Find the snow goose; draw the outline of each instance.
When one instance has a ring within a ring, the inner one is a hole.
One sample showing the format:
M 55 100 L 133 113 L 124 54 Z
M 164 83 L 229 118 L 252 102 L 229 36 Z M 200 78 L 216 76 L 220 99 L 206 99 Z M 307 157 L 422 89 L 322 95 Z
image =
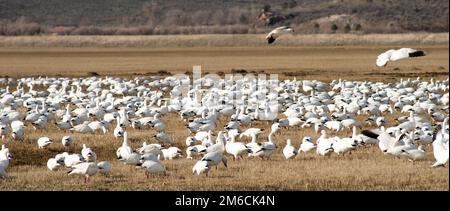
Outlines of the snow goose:
M 93 162 L 84 162 L 72 166 L 70 172 L 69 170 L 68 175 L 78 174 L 79 175 L 84 175 L 85 177 L 85 183 L 87 183 L 89 182 L 89 178 L 97 173 L 99 169 L 97 165 Z
M 435 158 L 436 162 L 432 165 L 432 167 L 445 166 L 449 159 L 449 158 L 448 137 L 446 141 L 443 129 L 441 124 L 439 124 L 436 128 L 435 136 L 434 140 L 432 144 L 433 148 L 433 154 Z M 443 143 L 445 142 L 446 144 Z
M 70 122 L 70 118 L 69 120 L 63 120 L 59 122 L 55 122 L 55 126 L 60 130 L 69 130 L 72 126 Z
M 270 159 L 271 156 L 277 147 L 275 143 L 274 144 L 273 135 L 275 134 L 271 132 L 268 136 L 268 141 L 262 143 L 260 149 L 251 149 L 252 151 L 255 150 L 254 153 L 255 156 L 258 156 L 262 158 Z M 262 154 L 260 153 L 261 151 L 262 153 Z
M 47 166 L 49 170 L 54 171 L 55 171 L 61 168 L 64 164 L 64 160 L 62 160 L 54 158 L 50 158 L 47 162 Z
M 223 152 L 219 151 L 212 151 L 214 152 L 209 152 L 204 155 L 201 160 L 202 161 L 206 161 L 209 167 L 216 166 L 216 167 L 222 162 L 226 168 L 227 166 L 227 160 L 225 156 L 224 157 Z
M 12 132 L 11 134 L 13 139 L 16 140 L 23 140 L 24 132 L 25 127 L 23 122 L 17 120 L 12 122 L 11 123 L 10 127 L 11 125 Z
M 332 141 L 332 145 L 333 149 L 334 152 L 339 155 L 340 154 L 344 155 L 345 153 L 350 151 L 356 148 L 357 144 L 357 141 L 352 138 L 339 138 L 335 137 Z
M 301 152 L 305 152 L 305 153 L 315 149 L 316 147 L 316 145 L 312 142 L 312 138 L 309 136 L 305 136 L 304 138 L 303 136 L 302 142 L 298 151 Z
M 145 175 L 148 179 L 150 175 L 161 174 L 161 173 L 165 175 L 166 173 L 166 169 L 164 165 L 160 162 L 157 160 L 146 160 L 142 162 L 144 163 L 139 163 L 138 166 L 139 166 L 145 170 Z
M 389 61 L 395 61 L 401 59 L 412 57 L 418 57 L 425 56 L 425 52 L 421 50 L 417 50 L 409 48 L 403 48 L 396 50 L 392 49 L 385 52 L 381 54 L 377 57 L 376 64 L 379 67 L 385 67 Z
M 70 131 L 74 131 L 74 132 L 86 134 L 87 133 L 92 133 L 90 134 L 94 133 L 94 132 L 90 126 L 89 128 L 89 122 L 87 121 L 85 122 L 81 123 L 83 124 L 76 125 L 69 129 Z
M 375 138 L 370 137 L 362 133 L 358 133 L 358 130 L 356 126 L 355 125 L 352 129 L 352 139 L 359 141 L 359 139 L 361 143 L 368 144 L 377 144 L 378 142 L 379 141 Z M 365 130 L 362 132 L 366 133 L 370 133 L 373 136 L 379 137 L 376 134 L 369 130 Z
M 41 148 L 45 148 L 54 142 L 49 138 L 47 137 L 42 137 L 37 140 L 38 148 L 41 149 Z
M 172 144 L 172 142 L 173 142 L 171 137 L 166 133 L 162 131 L 163 132 L 159 132 L 153 136 L 156 140 L 162 144 Z
M 131 153 L 132 155 L 133 151 L 131 147 L 129 146 L 128 141 L 128 133 L 125 131 L 123 135 L 123 142 L 121 146 L 121 147 L 118 148 L 116 152 L 116 155 L 119 160 L 128 157 Z
M 265 130 L 264 129 L 258 128 L 249 128 L 243 132 L 239 135 L 239 138 L 242 138 L 244 136 L 248 137 L 252 137 L 253 135 L 257 135 L 261 133 L 263 133 L 261 132 Z
M 113 132 L 115 138 L 116 136 L 116 138 L 123 137 L 124 135 L 124 129 L 125 128 L 121 127 L 120 122 L 120 118 L 118 117 L 116 118 L 117 124 Z
M 402 140 L 398 140 L 384 153 L 390 155 L 397 156 L 397 157 L 401 155 L 403 151 L 407 150 L 416 149 L 417 149 L 415 145 L 413 143 L 414 137 L 414 133 L 410 133 L 409 136 L 409 138 L 407 134 L 403 134 L 400 139 Z
M 183 155 L 182 154 L 181 150 L 177 147 L 170 147 L 167 149 L 161 149 L 161 151 L 163 155 L 164 160 L 170 160 L 174 159 L 179 158 Z
M 82 156 L 86 162 L 95 162 L 97 158 L 97 156 L 95 152 L 90 148 L 85 145 L 87 144 L 83 144 L 83 149 L 82 147 L 81 154 Z
M 286 145 L 283 149 L 283 155 L 284 155 L 286 159 L 291 159 L 296 158 L 294 157 L 298 154 L 298 150 L 293 146 L 292 147 L 291 139 L 287 139 L 286 144 Z
M 136 151 L 140 154 L 154 154 L 155 156 L 159 156 L 164 157 L 164 155 L 161 148 L 162 148 L 160 144 L 147 144 L 147 142 L 143 142 L 143 146 L 142 147 L 137 149 Z M 173 154 L 179 151 L 174 148 L 172 152 Z M 176 152 L 174 152 L 175 150 Z
M 84 157 L 83 159 L 82 155 L 78 154 L 68 154 L 64 156 L 64 162 L 65 166 L 70 168 L 71 167 L 77 164 L 84 162 Z
M 317 140 L 316 153 L 323 156 L 330 156 L 331 154 L 334 150 L 332 146 L 333 144 L 331 140 L 327 137 L 327 134 L 325 130 L 323 130 L 321 131 L 321 135 Z
M 423 160 L 425 157 L 425 153 L 423 145 L 421 145 L 417 148 L 419 149 L 403 149 L 401 155 L 408 157 L 410 161 L 412 161 Z
M 194 164 L 192 171 L 193 169 L 193 174 L 197 173 L 197 175 L 200 175 L 201 173 L 205 173 L 207 177 L 208 175 L 208 171 L 209 173 L 210 168 L 207 161 L 199 160 L 201 161 L 197 161 L 195 165 Z
M 239 133 L 235 130 L 232 130 L 230 135 L 230 132 L 229 134 L 230 138 L 228 142 L 226 143 L 225 148 L 227 153 L 233 156 L 234 161 L 235 160 L 242 157 L 243 154 L 251 152 L 251 150 L 247 148 L 247 146 L 240 142 L 236 142 L 235 139 L 235 138 L 238 134 Z M 237 132 L 232 132 L 232 131 L 236 131 Z M 257 134 L 253 134 L 251 135 L 255 135 Z
M 342 125 L 340 121 L 332 120 L 333 121 L 328 121 L 323 125 L 330 130 L 336 130 L 334 131 L 338 132 L 342 129 Z
M 0 135 L 3 141 L 4 140 L 5 140 L 6 135 L 9 133 L 9 128 L 6 126 L 8 125 L 2 124 L 0 126 Z
M 410 114 L 409 120 L 400 124 L 397 126 L 400 130 L 404 130 L 409 132 L 414 130 L 416 127 L 416 120 L 414 116 L 414 112 L 411 111 Z
M 98 163 L 97 164 L 97 168 L 98 166 L 99 173 L 101 173 L 107 176 L 108 176 L 110 171 L 111 167 L 110 163 L 107 161 L 102 161 Z
M 106 127 L 108 126 L 106 124 L 108 123 L 101 121 L 92 121 L 94 122 L 90 122 L 88 125 L 92 130 L 94 132 L 98 130 L 100 130 L 104 133 L 102 134 L 106 134 L 107 131 Z
M 273 43 L 277 38 L 285 34 L 290 34 L 294 33 L 294 32 L 293 28 L 286 26 L 282 26 L 277 28 L 276 28 L 269 33 L 266 37 L 266 39 L 268 43 L 269 44 Z
M 73 138 L 69 135 L 65 135 L 67 136 L 63 136 L 61 140 L 62 145 L 65 147 L 70 147 L 68 146 L 72 145 L 73 141 Z
M 225 148 L 226 140 L 223 136 L 223 131 L 219 131 L 219 132 L 216 138 L 215 142 L 216 143 L 212 145 L 208 147 L 207 147 L 206 151 L 207 153 L 212 152 L 221 152 L 221 153 L 225 152 Z
M 6 177 L 6 169 L 8 168 L 10 160 L 12 159 L 12 156 L 8 148 L 4 145 L 2 145 L 2 147 L 0 151 L 0 177 Z

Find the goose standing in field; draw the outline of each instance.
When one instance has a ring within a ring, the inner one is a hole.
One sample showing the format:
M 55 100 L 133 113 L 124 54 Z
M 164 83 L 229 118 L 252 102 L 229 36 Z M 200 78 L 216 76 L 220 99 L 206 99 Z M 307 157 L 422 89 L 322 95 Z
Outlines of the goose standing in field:
M 110 163 L 107 161 L 102 161 L 98 163 L 97 164 L 97 165 L 99 172 L 100 173 L 106 176 L 109 176 L 109 174 L 111 167 Z
M 179 158 L 182 156 L 182 151 L 177 147 L 170 147 L 167 149 L 161 149 L 161 151 L 163 155 L 164 160 L 170 160 L 174 159 Z
M 21 121 L 16 120 L 16 121 L 11 122 L 11 126 L 10 124 L 12 130 L 11 134 L 13 139 L 16 140 L 23 140 L 24 132 L 25 127 L 23 122 Z
M 261 133 L 263 133 L 261 132 L 265 130 L 264 129 L 258 128 L 249 128 L 243 132 L 239 135 L 239 138 L 242 138 L 243 136 L 252 137 L 253 135 L 257 135 Z
M 236 160 L 239 158 L 243 158 L 242 157 L 243 154 L 251 152 L 251 151 L 247 146 L 240 142 L 236 142 L 235 139 L 235 138 L 238 134 L 237 130 L 231 130 L 229 133 L 229 141 L 226 143 L 225 148 L 227 153 L 233 156 L 233 159 Z M 257 134 L 253 134 L 251 135 L 255 135 Z
M 308 136 L 305 136 L 302 140 L 302 142 L 298 151 L 299 152 L 305 152 L 305 153 L 315 149 L 316 147 L 316 145 L 312 142 L 312 138 Z
M 116 152 L 116 155 L 119 160 L 128 157 L 131 153 L 132 155 L 133 151 L 131 147 L 129 146 L 128 141 L 128 133 L 125 131 L 123 134 L 123 142 L 121 146 L 121 147 L 118 148 Z
M 12 159 L 12 156 L 8 148 L 3 144 L 1 149 L 0 152 L 0 177 L 6 177 L 6 169 L 8 168 L 10 160 Z
M 40 149 L 45 148 L 54 142 L 49 138 L 47 137 L 42 137 L 37 140 L 38 148 Z
M 9 132 L 9 127 L 8 129 L 7 125 L 1 124 L 0 127 L 0 135 L 2 140 L 4 141 L 6 137 L 6 136 Z
M 317 140 L 316 153 L 323 156 L 330 156 L 333 151 L 334 151 L 333 147 L 333 143 L 332 140 L 329 139 L 327 134 L 325 130 L 323 130 L 321 131 L 321 135 Z
M 83 144 L 83 147 L 81 151 L 81 154 L 86 162 L 95 162 L 97 158 L 97 156 L 95 152 L 90 148 L 85 145 L 87 144 Z
M 64 164 L 64 160 L 62 159 L 50 158 L 47 162 L 47 166 L 49 170 L 54 171 L 55 171 L 61 168 Z
M 143 155 L 144 154 L 152 154 L 156 156 L 164 157 L 165 156 L 162 151 L 162 146 L 158 144 L 147 144 L 147 142 L 143 142 L 143 146 L 139 148 L 136 150 L 139 154 Z M 179 149 L 175 147 L 170 150 L 170 154 L 174 155 L 172 156 L 178 156 L 175 154 L 179 153 Z
M 274 133 L 272 131 L 268 136 L 268 141 L 262 143 L 260 149 L 251 149 L 252 151 L 255 150 L 254 155 L 258 156 L 262 158 L 270 159 L 271 156 L 275 150 L 276 150 L 277 146 L 274 141 L 273 138 Z M 262 154 L 259 153 L 262 152 Z
M 81 154 L 69 154 L 65 156 L 64 157 L 64 162 L 65 166 L 70 168 L 71 167 L 77 164 L 84 162 L 84 159 Z
M 195 165 L 193 167 L 193 174 L 197 173 L 197 175 L 200 175 L 201 173 L 205 173 L 207 177 L 208 175 L 208 173 L 210 169 L 209 165 L 208 167 L 208 163 L 209 162 L 200 160 L 198 161 L 197 161 Z
M 97 165 L 93 162 L 84 162 L 72 166 L 70 172 L 69 170 L 68 175 L 78 174 L 79 175 L 84 175 L 85 177 L 85 184 L 89 182 L 89 178 L 97 173 L 99 169 Z
M 294 157 L 298 154 L 298 150 L 292 145 L 291 140 L 292 139 L 287 139 L 286 144 L 286 145 L 283 149 L 283 155 L 284 155 L 286 159 L 291 159 L 296 158 Z
M 272 44 L 277 38 L 285 34 L 293 34 L 294 32 L 293 28 L 286 26 L 283 26 L 276 28 L 269 33 L 266 37 L 266 39 L 268 42 L 268 44 Z
M 125 130 L 124 129 L 120 124 L 120 118 L 118 117 L 116 118 L 117 124 L 113 132 L 114 136 L 114 137 L 119 138 L 119 137 L 123 137 L 124 135 Z
M 159 160 L 155 159 L 151 159 L 149 160 L 140 160 L 142 161 L 138 164 L 136 164 L 145 170 L 144 172 L 147 179 L 150 175 L 161 174 L 166 174 L 166 169 L 165 167 Z
M 417 50 L 409 48 L 403 48 L 396 50 L 392 49 L 385 52 L 381 54 L 377 57 L 376 64 L 379 67 L 385 67 L 388 63 L 390 61 L 395 61 L 406 58 L 413 57 L 418 57 L 425 56 L 425 52 L 421 50 Z
M 69 135 L 65 135 L 67 136 L 63 136 L 61 140 L 61 142 L 64 147 L 68 147 L 72 145 L 73 141 L 73 138 Z
M 423 160 L 425 157 L 425 151 L 423 145 L 421 145 L 416 149 L 403 149 L 401 155 L 408 157 L 409 160 L 412 161 Z
M 202 161 L 206 161 L 209 167 L 216 166 L 216 168 L 222 162 L 227 169 L 227 160 L 223 153 L 223 151 L 212 151 L 214 152 L 209 152 L 205 154 L 201 160 Z
M 433 148 L 433 154 L 435 158 L 436 162 L 432 165 L 432 167 L 445 166 L 446 163 L 448 163 L 449 157 L 449 153 L 448 136 L 446 141 L 444 131 L 441 124 L 439 124 L 436 128 L 435 139 L 432 144 Z

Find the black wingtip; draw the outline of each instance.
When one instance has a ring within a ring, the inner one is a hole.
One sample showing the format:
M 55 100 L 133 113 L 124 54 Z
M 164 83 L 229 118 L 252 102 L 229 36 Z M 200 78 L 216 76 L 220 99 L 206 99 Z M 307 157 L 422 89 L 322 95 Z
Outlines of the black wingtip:
M 269 37 L 268 40 L 268 44 L 270 44 L 274 42 L 276 40 L 272 37 Z
M 361 130 L 361 134 L 362 134 L 371 138 L 377 139 L 379 135 L 380 134 L 377 134 L 371 131 L 367 130 L 363 130 L 362 132 Z
M 409 53 L 409 57 L 418 57 L 425 56 L 425 52 L 420 50 L 418 51 L 414 51 L 416 52 Z

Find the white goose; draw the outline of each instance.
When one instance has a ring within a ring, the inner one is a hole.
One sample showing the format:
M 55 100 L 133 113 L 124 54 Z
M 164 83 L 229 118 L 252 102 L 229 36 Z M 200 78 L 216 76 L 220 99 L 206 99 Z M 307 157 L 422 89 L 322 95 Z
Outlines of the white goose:
M 376 61 L 376 65 L 380 67 L 385 67 L 389 61 L 396 61 L 404 58 L 425 56 L 425 52 L 420 50 L 417 50 L 409 48 L 400 48 L 402 49 L 394 50 L 392 49 L 387 51 L 383 53 L 378 56 Z
M 435 158 L 436 162 L 432 165 L 432 167 L 445 166 L 449 159 L 448 137 L 446 141 L 445 139 L 445 135 L 441 125 L 439 124 L 436 129 L 437 130 L 435 139 L 432 144 L 433 148 L 433 154 Z
M 209 173 L 210 168 L 207 161 L 199 160 L 201 161 L 197 161 L 195 165 L 194 164 L 192 171 L 193 169 L 193 174 L 197 173 L 197 175 L 200 175 L 201 173 L 205 173 L 207 177 L 208 175 L 208 171 Z
M 97 165 L 93 162 L 84 162 L 72 166 L 70 172 L 69 170 L 68 175 L 78 174 L 79 175 L 84 175 L 85 177 L 85 183 L 87 183 L 89 182 L 89 178 L 97 173 L 99 169 Z
M 128 141 L 128 133 L 125 131 L 123 135 L 123 141 L 122 146 L 117 149 L 116 154 L 116 155 L 119 160 L 124 159 L 125 159 L 133 153 L 133 151 L 131 147 L 129 146 Z
M 102 161 L 98 163 L 97 162 L 97 166 L 99 170 L 99 173 L 101 173 L 107 176 L 109 176 L 109 174 L 111 167 L 110 163 L 107 161 Z
M 269 44 L 273 43 L 277 38 L 285 34 L 290 34 L 294 33 L 294 30 L 290 27 L 286 26 L 282 26 L 277 28 L 276 28 L 269 33 L 266 37 L 266 39 L 268 43 Z
M 243 154 L 251 152 L 243 143 L 235 141 L 235 138 L 238 134 L 236 130 L 232 130 L 229 132 L 229 136 L 230 140 L 226 143 L 225 148 L 227 153 L 233 156 L 234 161 L 235 160 L 242 157 Z
M 45 148 L 49 146 L 49 145 L 53 143 L 53 142 L 50 138 L 46 137 L 42 137 L 37 140 L 39 150 L 40 149 Z
M 86 162 L 95 162 L 97 158 L 97 156 L 95 152 L 90 148 L 85 145 L 87 144 L 83 144 L 83 147 L 81 151 L 81 154 Z
M 73 141 L 73 138 L 69 135 L 65 135 L 67 136 L 63 136 L 61 140 L 61 142 L 64 147 L 68 147 L 72 145 Z
M 286 159 L 291 159 L 296 158 L 294 157 L 298 154 L 298 150 L 293 146 L 292 147 L 291 139 L 287 139 L 287 141 L 286 145 L 283 149 L 283 155 L 284 155 Z
M 302 140 L 302 145 L 301 143 L 299 150 L 297 151 L 301 152 L 305 152 L 305 153 L 310 151 L 316 149 L 316 145 L 312 142 L 312 138 L 308 136 L 305 136 Z

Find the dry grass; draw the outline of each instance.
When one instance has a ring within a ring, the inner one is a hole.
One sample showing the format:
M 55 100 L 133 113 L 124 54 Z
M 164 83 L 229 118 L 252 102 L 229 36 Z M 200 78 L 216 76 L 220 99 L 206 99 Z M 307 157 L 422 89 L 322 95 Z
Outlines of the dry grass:
M 225 35 L 213 34 L 211 35 L 166 35 L 144 36 L 0 36 L 0 47 L 139 47 L 137 48 L 146 47 L 150 48 L 169 47 L 228 47 L 237 46 L 241 47 L 252 46 L 263 46 L 267 45 L 264 34 L 232 35 Z M 409 33 L 406 34 L 321 34 L 286 36 L 279 39 L 283 42 L 277 42 L 273 45 L 280 46 L 319 46 L 364 45 L 427 45 L 448 44 L 449 40 L 449 33 Z
M 297 126 L 289 129 L 283 129 L 275 138 L 279 146 L 272 159 L 268 161 L 262 161 L 258 159 L 247 159 L 233 162 L 230 156 L 228 170 L 222 164 L 218 170 L 213 169 L 209 177 L 192 175 L 191 169 L 196 161 L 183 159 L 163 161 L 168 171 L 168 175 L 148 179 L 144 177 L 143 171 L 116 161 L 115 156 L 115 151 L 121 144 L 121 139 L 116 139 L 109 133 L 105 135 L 95 135 L 73 134 L 76 145 L 67 151 L 74 152 L 80 152 L 83 142 L 95 150 L 99 160 L 107 160 L 112 161 L 112 173 L 110 177 L 99 175 L 94 176 L 89 185 L 85 186 L 81 177 L 66 175 L 66 170 L 51 172 L 46 167 L 46 160 L 64 150 L 61 144 L 57 141 L 47 149 L 38 149 L 36 142 L 37 138 L 44 135 L 59 140 L 65 133 L 52 128 L 48 132 L 27 130 L 25 143 L 11 142 L 8 146 L 15 157 L 8 170 L 9 178 L 0 181 L 0 190 L 448 190 L 449 182 L 448 167 L 434 169 L 430 167 L 434 160 L 431 151 L 431 147 L 427 147 L 427 156 L 425 161 L 412 163 L 404 159 L 398 159 L 383 155 L 376 146 L 359 148 L 350 155 L 338 156 L 334 154 L 328 158 L 318 156 L 314 153 L 306 154 L 301 154 L 293 160 L 285 161 L 281 151 L 287 138 L 292 138 L 297 146 L 303 136 L 310 135 L 317 139 L 316 134 L 310 129 L 301 129 Z M 179 117 L 174 114 L 169 114 L 164 117 L 164 121 L 170 125 L 168 132 L 176 141 L 176 145 L 184 150 L 184 140 L 188 133 Z M 144 140 L 154 142 L 150 137 L 154 134 L 154 130 L 135 130 L 129 129 L 132 147 L 139 147 Z M 252 126 L 267 128 L 271 126 L 264 122 L 258 122 Z M 336 134 L 342 137 L 350 134 L 350 130 Z M 222 127 L 226 120 L 222 119 L 217 128 Z M 267 130 L 261 136 L 261 141 L 267 137 Z

